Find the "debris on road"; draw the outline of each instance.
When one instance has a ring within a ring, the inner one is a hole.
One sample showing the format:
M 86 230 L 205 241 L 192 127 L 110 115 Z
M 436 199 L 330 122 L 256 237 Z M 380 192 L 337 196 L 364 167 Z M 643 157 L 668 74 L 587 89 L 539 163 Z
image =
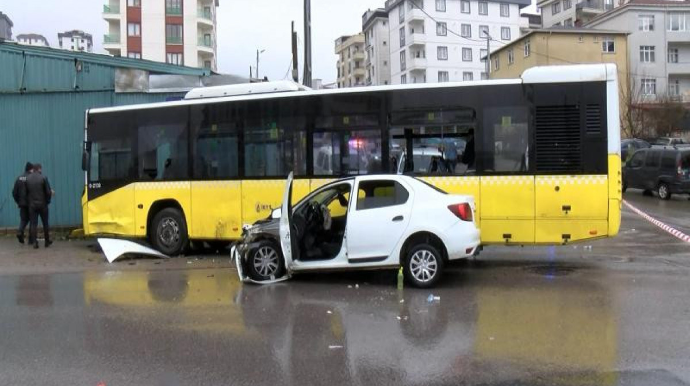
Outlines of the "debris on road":
M 130 241 L 117 239 L 99 238 L 98 242 L 109 263 L 111 263 L 120 258 L 127 255 L 142 255 L 152 257 L 169 258 L 165 255 L 152 249 Z
M 440 302 L 440 296 L 435 296 L 432 294 L 430 294 L 427 298 L 427 302 L 430 303 L 436 302 L 436 303 Z
M 341 345 L 329 345 L 329 349 L 341 349 L 344 347 Z

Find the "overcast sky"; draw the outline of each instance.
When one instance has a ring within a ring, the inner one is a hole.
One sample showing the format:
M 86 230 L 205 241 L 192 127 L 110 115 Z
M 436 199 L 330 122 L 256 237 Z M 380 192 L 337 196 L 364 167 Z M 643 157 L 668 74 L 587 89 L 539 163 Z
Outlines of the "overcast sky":
M 219 72 L 248 76 L 250 66 L 256 66 L 256 49 L 266 49 L 260 58 L 260 75 L 273 80 L 284 79 L 291 60 L 290 23 L 295 20 L 300 42 L 300 61 L 303 50 L 303 0 L 220 0 L 218 11 L 218 60 Z M 102 18 L 103 5 L 109 0 L 0 0 L 0 11 L 10 16 L 14 23 L 13 34 L 36 33 L 44 35 L 53 47 L 57 46 L 57 33 L 68 30 L 80 29 L 94 35 L 94 52 L 103 53 L 102 42 L 107 24 Z M 312 0 L 312 43 L 313 77 L 323 79 L 326 83 L 336 81 L 336 57 L 334 53 L 334 41 L 338 36 L 353 34 L 361 30 L 361 16 L 369 8 L 383 7 L 385 0 Z M 300 62 L 300 78 L 302 73 L 302 63 Z

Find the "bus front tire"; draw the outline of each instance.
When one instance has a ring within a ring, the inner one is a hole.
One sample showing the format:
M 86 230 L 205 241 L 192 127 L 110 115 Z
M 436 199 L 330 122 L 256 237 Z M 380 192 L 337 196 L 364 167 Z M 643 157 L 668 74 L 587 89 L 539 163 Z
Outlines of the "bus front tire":
M 150 240 L 155 249 L 168 256 L 176 256 L 182 254 L 185 250 L 188 244 L 188 237 L 185 219 L 180 210 L 173 208 L 165 208 L 157 213 L 154 217 L 151 226 Z

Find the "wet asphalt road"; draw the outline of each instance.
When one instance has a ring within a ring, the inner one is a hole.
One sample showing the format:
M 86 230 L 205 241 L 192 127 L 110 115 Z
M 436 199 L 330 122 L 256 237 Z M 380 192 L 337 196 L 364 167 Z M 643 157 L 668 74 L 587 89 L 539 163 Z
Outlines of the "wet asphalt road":
M 439 287 L 433 290 L 397 289 L 395 273 L 376 272 L 298 276 L 293 281 L 271 286 L 241 285 L 227 259 L 199 255 L 189 260 L 119 262 L 111 266 L 101 262 L 99 254 L 87 251 L 87 243 L 58 243 L 54 250 L 31 251 L 14 246 L 11 239 L 0 239 L 0 346 L 0 385 L 198 385 L 364 385 L 383 384 L 444 385 L 467 384 L 496 385 L 679 385 L 690 384 L 690 246 L 669 235 L 625 208 L 618 238 L 561 247 L 487 248 L 476 261 L 454 264 Z M 629 202 L 662 221 L 690 234 L 690 201 L 681 196 L 665 203 L 632 190 L 625 197 Z M 440 301 L 427 302 L 429 294 L 440 296 Z M 63 263 L 64 270 L 52 269 Z

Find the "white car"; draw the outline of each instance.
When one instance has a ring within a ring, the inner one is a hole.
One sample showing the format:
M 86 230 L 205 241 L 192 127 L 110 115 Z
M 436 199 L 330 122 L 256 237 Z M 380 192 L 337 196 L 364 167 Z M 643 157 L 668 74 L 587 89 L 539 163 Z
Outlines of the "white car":
M 245 229 L 242 241 L 232 247 L 232 253 L 242 280 L 263 283 L 288 279 L 293 273 L 323 270 L 396 269 L 402 265 L 406 281 L 418 287 L 431 287 L 437 283 L 448 261 L 473 256 L 480 243 L 480 236 L 474 220 L 475 203 L 471 196 L 451 195 L 416 178 L 399 175 L 372 175 L 344 178 L 323 186 L 308 195 L 293 207 L 291 203 L 292 191 L 292 173 L 287 181 L 282 208 L 274 210 L 270 217 Z

